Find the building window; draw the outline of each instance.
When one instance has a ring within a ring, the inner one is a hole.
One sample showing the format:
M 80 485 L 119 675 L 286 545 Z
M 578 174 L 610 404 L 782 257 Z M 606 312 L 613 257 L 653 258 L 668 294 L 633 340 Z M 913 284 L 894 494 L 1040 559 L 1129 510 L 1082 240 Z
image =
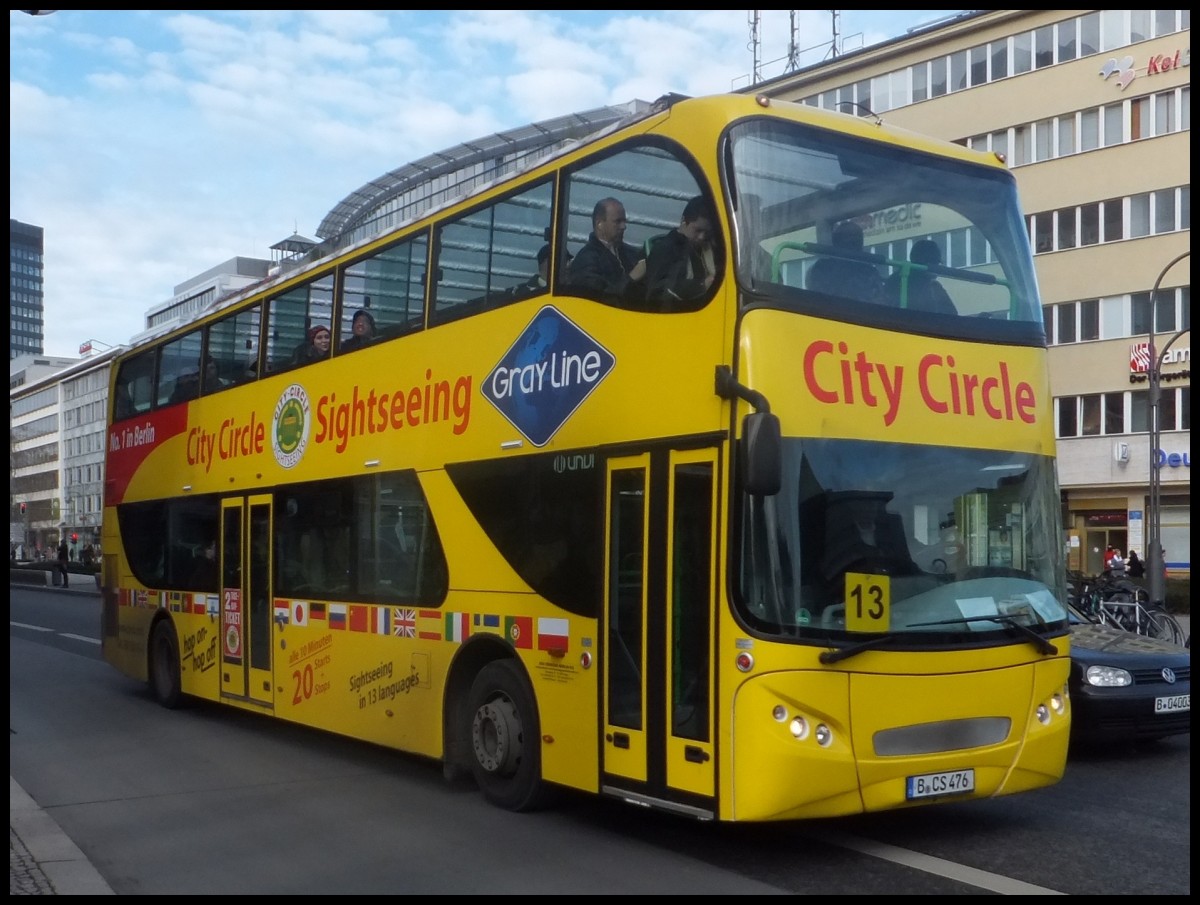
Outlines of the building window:
M 1059 344 L 1069 344 L 1077 341 L 1076 307 L 1073 303 L 1054 305 L 1057 316 L 1057 340 Z
M 1058 437 L 1073 437 L 1078 435 L 1077 401 L 1075 397 L 1066 397 L 1058 399 Z
M 1098 13 L 1090 13 L 1079 17 L 1079 57 L 1091 56 L 1099 52 L 1100 41 L 1099 37 L 1100 21 Z
M 1034 64 L 1036 69 L 1046 68 L 1054 64 L 1054 39 L 1053 35 L 1054 29 L 1053 24 L 1034 29 Z
M 1102 108 L 1103 116 L 1103 143 L 1105 147 L 1118 145 L 1124 142 L 1124 118 L 1123 111 L 1124 107 L 1123 103 L 1108 104 Z
M 1057 224 L 1057 241 L 1056 250 L 1062 250 L 1076 247 L 1076 207 L 1060 209 L 1056 212 Z
M 1033 36 L 1032 32 L 1024 32 L 1013 37 L 1013 60 L 1012 71 L 1015 76 L 1032 70 L 1032 50 Z
M 991 70 L 990 71 L 991 80 L 999 80 L 1008 76 L 1008 43 L 1007 38 L 993 42 L 989 45 Z
M 964 50 L 951 54 L 950 59 L 950 86 L 952 91 L 959 91 L 964 90 L 967 86 L 967 52 Z
M 1093 150 L 1099 147 L 1099 138 L 1100 120 L 1098 108 L 1081 111 L 1079 145 L 1081 151 Z
M 1119 241 L 1124 238 L 1124 223 L 1123 202 L 1121 198 L 1102 201 L 1102 220 L 1103 224 L 1102 241 L 1107 242 Z
M 1067 62 L 1077 58 L 1077 43 L 1076 36 L 1078 19 L 1071 19 L 1057 23 L 1058 37 L 1058 62 Z
M 1117 434 L 1124 433 L 1124 401 L 1125 393 L 1121 392 L 1103 394 L 1103 403 L 1104 407 L 1103 416 L 1103 433 L 1108 434 Z
M 976 87 L 988 83 L 988 49 L 985 44 L 971 48 L 968 53 L 969 63 L 970 87 Z
M 1079 242 L 1080 246 L 1088 246 L 1098 244 L 1100 240 L 1100 221 L 1099 202 L 1082 205 L 1079 209 L 1079 221 L 1080 225 Z
M 1079 302 L 1079 338 L 1083 341 L 1099 339 L 1099 299 L 1091 299 Z

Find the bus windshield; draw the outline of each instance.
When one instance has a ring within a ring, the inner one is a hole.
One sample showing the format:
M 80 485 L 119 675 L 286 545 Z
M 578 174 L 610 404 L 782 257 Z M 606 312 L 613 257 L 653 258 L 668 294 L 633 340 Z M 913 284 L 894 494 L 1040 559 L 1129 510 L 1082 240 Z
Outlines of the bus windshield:
M 866 441 L 792 438 L 784 441 L 782 490 L 773 497 L 746 496 L 742 514 L 742 564 L 739 609 L 747 623 L 760 631 L 791 637 L 826 638 L 851 628 L 845 617 L 856 574 L 887 581 L 890 617 L 872 628 L 905 633 L 972 635 L 1005 629 L 1006 621 L 989 622 L 984 616 L 1016 617 L 1024 625 L 1060 628 L 1065 612 L 1064 564 L 1061 551 L 1044 539 L 1058 537 L 1058 502 L 1053 459 L 1029 454 Z
M 748 301 L 770 300 L 798 305 L 833 301 L 846 316 L 857 316 L 847 300 L 928 315 L 986 318 L 1042 327 L 1042 316 L 1026 229 L 1017 203 L 1015 182 L 1004 168 L 935 156 L 884 142 L 869 142 L 796 123 L 752 119 L 730 130 L 731 190 L 738 253 L 737 270 L 740 285 L 749 290 Z

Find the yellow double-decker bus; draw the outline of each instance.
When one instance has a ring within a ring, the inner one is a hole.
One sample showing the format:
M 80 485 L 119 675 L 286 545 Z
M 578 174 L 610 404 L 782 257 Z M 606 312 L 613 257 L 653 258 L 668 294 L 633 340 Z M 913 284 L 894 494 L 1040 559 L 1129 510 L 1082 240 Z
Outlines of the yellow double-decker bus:
M 103 537 L 103 655 L 170 708 L 189 698 L 216 702 L 443 761 L 448 774 L 471 773 L 491 803 L 524 811 L 566 786 L 709 820 L 756 821 L 832 816 L 1011 794 L 1054 784 L 1064 772 L 1070 719 L 1065 578 L 1042 310 L 1015 184 L 1002 160 L 859 118 L 753 96 L 665 98 L 646 113 L 432 212 L 242 291 L 189 325 L 126 352 L 113 369 Z

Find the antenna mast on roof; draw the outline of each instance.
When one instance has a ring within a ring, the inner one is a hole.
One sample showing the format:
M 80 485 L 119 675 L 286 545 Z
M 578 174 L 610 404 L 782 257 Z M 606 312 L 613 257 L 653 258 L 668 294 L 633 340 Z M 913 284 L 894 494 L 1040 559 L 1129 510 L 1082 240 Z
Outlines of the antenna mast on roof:
M 798 65 L 799 49 L 797 45 L 797 33 L 796 10 L 789 10 L 789 40 L 787 61 L 785 65 L 785 72 L 792 72 L 798 70 Z
M 829 55 L 830 58 L 837 58 L 840 53 L 840 13 L 836 10 L 830 10 L 831 16 L 831 45 Z
M 752 85 L 757 84 L 761 81 L 760 54 L 760 38 L 759 33 L 761 18 L 759 10 L 750 10 L 748 20 L 750 32 L 750 40 L 748 47 L 752 53 L 752 69 L 750 78 Z

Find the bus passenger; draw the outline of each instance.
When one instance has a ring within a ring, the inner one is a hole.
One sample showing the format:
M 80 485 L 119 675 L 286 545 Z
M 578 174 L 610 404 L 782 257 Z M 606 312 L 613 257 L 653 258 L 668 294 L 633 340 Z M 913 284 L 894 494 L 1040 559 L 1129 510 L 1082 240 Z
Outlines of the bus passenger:
M 701 195 L 689 200 L 684 208 L 679 226 L 668 233 L 651 240 L 646 269 L 647 299 L 652 310 L 671 311 L 694 307 L 691 303 L 696 302 L 708 292 L 716 275 L 712 250 L 709 242 L 715 221 L 712 205 Z
M 114 412 L 114 420 L 120 420 L 134 415 L 136 411 L 129 389 L 128 384 L 124 382 L 118 382 L 115 389 Z
M 218 588 L 218 567 L 216 555 L 216 539 L 210 539 L 204 544 L 194 562 L 188 585 L 191 589 L 216 592 Z
M 339 348 L 340 352 L 353 351 L 370 345 L 375 340 L 375 319 L 369 310 L 364 308 L 356 311 L 352 318 L 351 335 L 342 342 Z
M 634 296 L 646 272 L 646 260 L 637 248 L 624 242 L 623 238 L 627 225 L 626 212 L 623 203 L 609 196 L 597 202 L 592 213 L 593 230 L 584 246 L 573 259 L 568 269 L 567 280 L 571 287 L 599 293 L 614 299 L 626 299 Z
M 213 355 L 208 355 L 205 361 L 203 384 L 203 392 L 208 393 L 220 388 L 231 385 L 229 381 L 220 376 L 220 370 L 218 364 Z
M 176 380 L 169 402 L 171 404 L 192 400 L 199 396 L 200 386 L 200 375 L 198 367 L 192 366 L 181 371 Z
M 307 336 L 307 343 L 298 348 L 293 358 L 293 364 L 305 364 L 327 358 L 330 350 L 330 331 L 327 326 L 318 324 L 309 329 Z
M 936 276 L 924 268 L 940 265 L 941 256 L 939 246 L 932 239 L 921 239 L 914 243 L 908 256 L 913 264 L 921 265 L 921 269 L 913 269 L 908 272 L 906 296 L 904 307 L 908 309 L 955 315 L 957 310 L 947 291 L 938 281 Z M 901 306 L 901 292 L 902 272 L 898 270 L 888 277 L 883 284 L 886 301 L 893 306 Z
M 832 245 L 839 251 L 848 253 L 848 257 L 840 257 L 836 254 L 821 258 L 812 266 L 807 278 L 807 285 L 809 289 L 833 295 L 869 302 L 876 301 L 881 291 L 882 281 L 875 267 L 863 261 L 854 260 L 853 255 L 862 255 L 864 244 L 863 229 L 850 219 L 837 224 L 832 235 Z

